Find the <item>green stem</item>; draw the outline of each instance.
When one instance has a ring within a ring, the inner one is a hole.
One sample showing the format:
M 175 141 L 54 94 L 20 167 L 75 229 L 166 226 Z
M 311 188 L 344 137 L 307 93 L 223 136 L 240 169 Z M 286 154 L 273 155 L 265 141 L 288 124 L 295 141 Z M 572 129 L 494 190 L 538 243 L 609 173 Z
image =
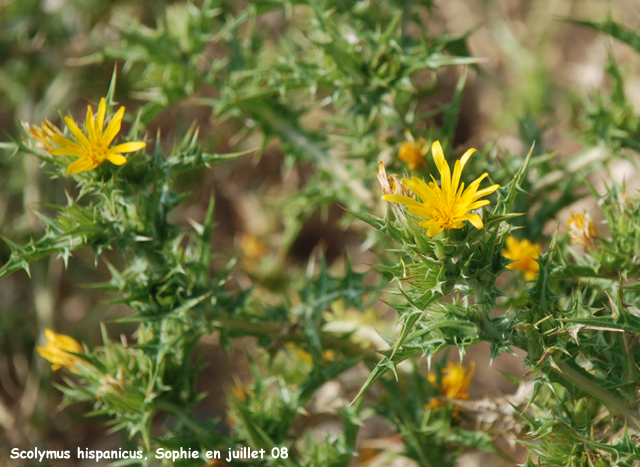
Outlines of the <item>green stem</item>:
M 553 360 L 558 367 L 553 369 L 569 382 L 590 394 L 596 399 L 600 400 L 610 411 L 618 413 L 625 417 L 629 425 L 640 433 L 640 419 L 636 413 L 628 407 L 628 405 L 612 393 L 596 383 L 581 374 L 570 366 L 560 358 L 557 358 L 557 352 Z
M 417 453 L 420 458 L 420 462 L 422 466 L 427 467 L 432 467 L 432 464 L 426 455 L 423 451 L 423 447 L 420 442 L 417 438 L 415 434 L 413 424 L 406 419 L 404 421 L 409 429 L 409 433 L 406 435 L 409 439 L 409 443 L 412 444 Z
M 357 443 L 357 437 L 361 423 L 359 416 L 364 398 L 360 398 L 352 407 L 346 407 L 347 411 L 351 412 L 343 424 L 344 428 L 344 433 L 345 445 L 349 447 L 351 451 L 355 451 L 356 441 Z M 347 454 L 341 458 L 336 465 L 341 465 L 348 467 L 353 459 L 353 456 Z M 354 422 L 352 417 L 358 417 Z M 345 413 L 344 417 L 347 417 Z
M 618 398 L 617 396 L 578 372 L 574 369 L 561 358 L 559 352 L 555 352 L 553 360 L 557 367 L 552 369 L 561 377 L 589 394 L 594 398 L 605 404 L 610 411 L 621 414 L 627 420 L 628 424 L 636 430 L 640 432 L 640 419 L 637 413 L 630 409 L 626 403 Z M 482 333 L 493 338 L 501 338 L 500 334 L 488 320 L 486 313 L 482 313 L 480 323 Z M 517 342 L 513 344 L 526 351 L 527 347 Z
M 480 318 L 481 318 L 479 323 L 482 334 L 483 334 L 493 339 L 500 339 L 500 340 L 504 339 L 503 334 L 498 331 L 489 320 L 488 315 L 485 309 L 481 309 Z

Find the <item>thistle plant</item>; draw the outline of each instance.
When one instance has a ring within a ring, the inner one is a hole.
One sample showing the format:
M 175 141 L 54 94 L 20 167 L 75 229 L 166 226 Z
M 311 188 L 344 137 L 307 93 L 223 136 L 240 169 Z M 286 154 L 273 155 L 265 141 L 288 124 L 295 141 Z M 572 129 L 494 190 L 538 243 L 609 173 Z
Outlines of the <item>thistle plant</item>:
M 3 226 L 0 277 L 44 288 L 42 259 L 98 303 L 80 323 L 65 326 L 56 300 L 50 314 L 40 312 L 27 346 L 34 355 L 30 381 L 54 381 L 63 403 L 105 422 L 142 457 L 108 459 L 116 465 L 271 465 L 325 467 L 358 465 L 455 466 L 461 454 L 481 451 L 506 464 L 565 466 L 635 465 L 640 459 L 640 399 L 638 281 L 640 196 L 613 177 L 601 188 L 587 180 L 626 150 L 637 150 L 634 111 L 624 97 L 623 75 L 612 60 L 608 68 L 614 93 L 582 109 L 581 152 L 558 155 L 547 149 L 538 121 L 519 121 L 520 138 L 530 152 L 513 154 L 490 144 L 462 151 L 457 132 L 468 71 L 483 61 L 470 55 L 466 38 L 432 30 L 432 2 L 279 2 L 255 0 L 243 4 L 208 0 L 148 6 L 155 13 L 139 19 L 133 9 L 106 15 L 104 43 L 72 63 L 120 68 L 106 84 L 76 107 L 63 100 L 58 121 L 52 113 L 21 123 L 21 134 L 1 146 L 14 156 L 3 168 L 39 159 L 38 183 L 51 184 L 63 196 L 30 206 L 37 221 L 28 225 L 10 212 Z M 317 250 L 295 263 L 292 246 L 336 205 L 340 206 L 337 261 Z M 517 354 L 525 374 L 511 377 L 515 394 L 483 397 L 476 382 L 504 354 Z M 178 119 L 174 128 L 154 130 L 182 104 L 206 113 L 199 126 Z M 211 378 L 224 372 L 208 350 L 222 348 L 236 371 L 221 383 Z M 612 22 L 582 24 L 638 46 L 626 31 Z M 7 434 L 17 424 L 2 400 L 12 387 L 0 390 L 0 424 Z M 454 85 L 447 100 L 438 95 L 442 71 L 452 72 Z M 596 201 L 580 214 L 572 204 L 589 196 Z M 270 186 L 264 167 L 275 160 L 278 174 Z M 500 438 L 526 449 L 525 456 L 503 448 Z M 476 356 L 481 342 L 490 349 L 490 362 Z M 158 451 L 195 453 L 178 459 L 158 455 Z M 10 441 L 20 450 L 31 448 L 25 437 Z M 267 453 L 258 458 L 233 455 L 247 450 Z M 353 264 L 364 249 L 369 257 Z M 85 118 L 71 116 L 81 106 Z

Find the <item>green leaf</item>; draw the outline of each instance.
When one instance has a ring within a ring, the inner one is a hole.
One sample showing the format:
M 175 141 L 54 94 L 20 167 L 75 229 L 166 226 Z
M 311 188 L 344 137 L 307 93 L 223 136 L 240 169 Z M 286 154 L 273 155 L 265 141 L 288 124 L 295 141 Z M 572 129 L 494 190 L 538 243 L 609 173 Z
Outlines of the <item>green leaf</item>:
M 640 36 L 622 25 L 612 20 L 609 15 L 604 22 L 600 23 L 581 20 L 567 19 L 564 21 L 574 24 L 587 27 L 607 34 L 625 43 L 630 46 L 635 50 L 640 53 Z
M 535 146 L 535 142 L 530 149 L 523 163 L 510 183 L 505 186 L 498 189 L 498 200 L 493 213 L 495 216 L 511 214 L 513 204 L 518 193 L 527 194 L 521 187 L 527 173 L 532 154 Z

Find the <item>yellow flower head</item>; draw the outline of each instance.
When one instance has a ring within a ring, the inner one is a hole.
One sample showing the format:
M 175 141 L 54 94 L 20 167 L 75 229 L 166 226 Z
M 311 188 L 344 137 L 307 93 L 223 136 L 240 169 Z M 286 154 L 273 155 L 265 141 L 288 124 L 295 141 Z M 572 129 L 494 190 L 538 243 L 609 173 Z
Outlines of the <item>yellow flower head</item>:
M 571 213 L 571 217 L 567 220 L 569 231 L 570 243 L 583 246 L 584 247 L 595 247 L 594 239 L 599 237 L 599 234 L 589 214 L 584 209 L 583 214 Z
M 240 240 L 240 248 L 243 254 L 246 258 L 253 259 L 261 258 L 268 253 L 268 249 L 260 239 L 256 236 L 249 234 L 243 234 Z
M 55 136 L 62 137 L 63 135 L 59 128 L 54 125 L 47 119 L 41 125 L 41 127 L 35 126 L 31 126 L 27 121 L 20 121 L 24 129 L 36 142 L 36 147 L 41 150 L 48 151 L 54 147 L 53 137 Z M 23 136 L 23 140 L 26 141 L 26 140 Z
M 422 138 L 418 141 L 416 141 L 408 130 L 405 130 L 405 136 L 407 141 L 403 142 L 399 149 L 398 156 L 399 159 L 407 164 L 411 170 L 415 170 L 420 167 L 426 166 L 425 156 L 428 151 L 428 143 Z
M 286 350 L 297 356 L 297 358 L 305 362 L 310 363 L 312 362 L 312 356 L 305 350 L 298 346 L 292 342 L 287 342 L 285 345 Z
M 428 375 L 428 379 L 434 387 L 439 390 L 443 397 L 447 399 L 456 399 L 465 400 L 470 398 L 468 391 L 475 371 L 475 362 L 471 362 L 469 369 L 451 362 L 448 362 L 447 368 L 442 370 L 441 386 L 437 384 L 437 378 L 435 374 L 431 373 Z M 444 405 L 444 402 L 434 398 L 425 408 L 434 408 Z
M 507 246 L 507 250 L 501 250 L 504 257 L 515 261 L 506 266 L 509 269 L 524 270 L 526 280 L 533 280 L 536 276 L 539 270 L 539 264 L 535 261 L 539 256 L 542 247 L 537 243 L 533 245 L 529 240 L 525 239 L 519 241 L 513 236 L 509 236 L 506 241 Z
M 465 189 L 464 183 L 460 184 L 461 171 L 475 149 L 470 149 L 457 161 L 452 175 L 448 164 L 444 157 L 441 144 L 437 140 L 432 147 L 433 157 L 441 177 L 440 187 L 432 176 L 433 181 L 428 184 L 421 179 L 413 176 L 411 180 L 401 179 L 404 184 L 424 201 L 421 203 L 407 196 L 396 194 L 385 194 L 381 199 L 394 203 L 406 205 L 411 213 L 428 220 L 420 222 L 420 226 L 427 229 L 427 236 L 432 237 L 445 230 L 462 228 L 467 219 L 476 229 L 483 229 L 483 223 L 481 217 L 477 214 L 469 212 L 480 207 L 490 204 L 489 200 L 479 200 L 499 189 L 498 183 L 478 191 L 479 185 L 484 178 L 489 176 L 485 173 L 474 181 Z
M 79 353 L 83 353 L 83 347 L 74 339 L 69 336 L 56 333 L 50 329 L 45 329 L 45 335 L 47 340 L 45 348 L 38 346 L 37 349 L 41 356 L 52 363 L 52 370 L 55 371 L 62 367 L 65 367 L 75 372 L 79 363 L 84 363 L 83 359 L 68 352 Z
M 75 140 L 71 140 L 63 136 L 56 134 L 51 135 L 51 139 L 60 147 L 47 150 L 53 156 L 71 156 L 79 159 L 70 164 L 67 170 L 67 174 L 73 174 L 94 169 L 107 159 L 115 165 L 121 165 L 126 162 L 126 158 L 120 154 L 138 151 L 146 146 L 146 142 L 131 142 L 109 147 L 120 130 L 125 108 L 121 107 L 111 119 L 106 128 L 104 128 L 106 113 L 106 102 L 102 97 L 95 117 L 90 105 L 88 109 L 83 133 L 71 117 L 65 117 L 65 121 Z
M 327 349 L 323 351 L 322 356 L 325 361 L 330 362 L 335 360 L 336 356 L 335 351 L 331 349 Z
M 246 386 L 238 382 L 236 382 L 231 389 L 231 393 L 240 401 L 245 402 L 247 399 L 247 395 L 253 395 L 252 391 Z

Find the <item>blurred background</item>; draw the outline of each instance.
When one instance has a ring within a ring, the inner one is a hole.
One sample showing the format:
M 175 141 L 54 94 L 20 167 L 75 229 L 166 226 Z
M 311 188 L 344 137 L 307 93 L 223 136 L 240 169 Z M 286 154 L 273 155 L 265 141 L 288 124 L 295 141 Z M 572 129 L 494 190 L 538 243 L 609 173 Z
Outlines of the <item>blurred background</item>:
M 330 267 L 342 269 L 347 253 L 356 272 L 371 274 L 372 255 L 366 250 L 367 226 L 347 218 L 337 202 L 308 207 L 294 228 L 288 220 L 296 206 L 283 210 L 283 199 L 303 188 L 313 169 L 308 162 L 288 160 L 286 147 L 255 130 L 241 130 L 252 122 L 236 116 L 220 118 L 203 101 L 221 92 L 204 85 L 169 100 L 160 108 L 150 111 L 148 77 L 135 66 L 135 55 L 119 56 L 116 51 L 133 24 L 155 29 L 168 9 L 179 15 L 183 3 L 158 0 L 118 1 L 92 0 L 0 0 L 0 122 L 4 141 L 20 137 L 20 119 L 37 124 L 47 118 L 58 125 L 67 112 L 81 120 L 88 104 L 94 104 L 106 94 L 114 67 L 118 68 L 117 101 L 131 112 L 143 108 L 149 135 L 160 133 L 159 143 L 168 147 L 195 122 L 205 151 L 222 153 L 261 147 L 260 152 L 219 165 L 205 173 L 193 173 L 180 182 L 191 195 L 179 211 L 172 213 L 174 223 L 187 227 L 190 220 L 202 221 L 212 191 L 216 198 L 214 261 L 221 267 L 233 256 L 240 258 L 232 279 L 243 288 L 256 285 L 265 296 L 305 270 L 310 259 L 323 250 Z M 616 89 L 606 69 L 614 62 L 624 74 L 623 92 L 632 116 L 640 110 L 640 61 L 634 49 L 593 29 L 570 23 L 567 19 L 601 22 L 610 17 L 634 32 L 640 25 L 640 3 L 630 0 L 434 0 L 427 21 L 430 35 L 465 36 L 469 54 L 484 60 L 469 70 L 452 147 L 485 147 L 525 155 L 533 139 L 540 149 L 566 159 L 585 148 L 586 115 Z M 127 315 L 126 307 L 102 305 L 100 295 L 85 286 L 109 277 L 103 263 L 95 265 L 92 251 L 76 251 L 66 271 L 61 258 L 33 263 L 30 277 L 22 271 L 0 280 L 0 465 L 12 465 L 8 454 L 12 447 L 58 449 L 106 449 L 125 446 L 128 440 L 120 433 L 108 435 L 104 419 L 82 417 L 89 408 L 74 406 L 59 410 L 60 394 L 54 384 L 62 380 L 35 351 L 45 328 L 76 336 L 92 347 L 101 343 L 98 323 Z M 21 244 L 40 235 L 43 226 L 34 213 L 46 204 L 64 204 L 66 191 L 75 187 L 51 179 L 35 157 L 0 152 L 0 234 Z M 252 340 L 236 342 L 233 354 L 226 354 L 212 335 L 202 346 L 201 355 L 209 367 L 199 384 L 209 396 L 201 406 L 202 416 L 221 418 L 221 430 L 225 430 L 225 399 L 235 379 L 244 380 L 250 376 L 245 356 L 252 349 Z M 517 356 L 501 356 L 488 370 L 489 350 L 481 346 L 473 354 L 477 370 L 471 389 L 472 400 L 514 393 L 515 387 L 501 372 L 519 376 L 525 372 Z M 447 67 L 435 73 L 419 72 L 412 79 L 414 86 L 425 85 L 424 105 L 431 109 L 453 98 L 463 67 Z M 282 10 L 264 16 L 256 26 L 266 39 L 277 36 L 291 18 Z M 631 151 L 619 149 L 626 158 L 609 166 L 610 171 L 633 187 L 636 172 Z M 488 454 L 468 453 L 461 458 L 460 465 L 514 465 L 509 461 Z M 504 444 L 503 449 L 517 462 L 526 460 L 525 450 Z M 233 58 L 234 51 L 213 45 L 209 53 L 215 58 Z M 363 431 L 363 438 L 385 436 L 384 427 L 373 424 Z M 311 129 L 325 124 L 321 110 L 309 115 L 306 123 Z M 546 234 L 564 226 L 567 212 L 543 228 Z M 375 314 L 384 318 L 390 310 L 380 301 L 372 306 Z M 109 328 L 115 337 L 132 333 L 124 324 Z M 589 176 L 596 189 L 609 174 L 603 173 Z M 6 262 L 10 250 L 0 241 L 0 262 Z M 381 159 L 394 157 L 399 145 L 391 145 Z M 304 12 L 292 8 L 294 20 L 304 22 Z M 573 209 L 589 208 L 588 197 Z M 240 3 L 229 2 L 228 8 L 241 9 Z M 60 461 L 55 465 L 83 465 Z M 374 180 L 374 173 L 362 177 Z M 110 253 L 117 262 L 117 250 Z

